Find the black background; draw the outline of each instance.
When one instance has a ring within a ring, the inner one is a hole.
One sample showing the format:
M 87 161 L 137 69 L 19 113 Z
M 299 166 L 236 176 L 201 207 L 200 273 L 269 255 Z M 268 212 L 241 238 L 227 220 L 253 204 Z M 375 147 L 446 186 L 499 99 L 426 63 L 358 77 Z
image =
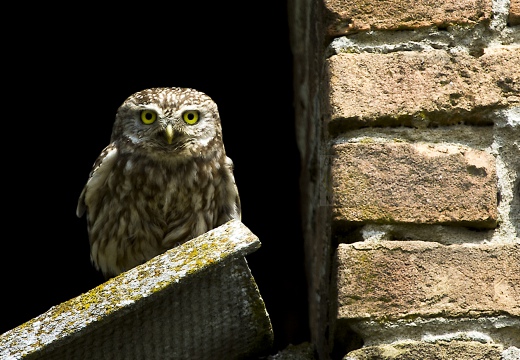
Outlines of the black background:
M 46 311 L 53 306 L 85 292 L 102 282 L 101 276 L 91 267 L 85 218 L 77 219 L 75 211 L 78 198 L 95 158 L 108 143 L 116 110 L 129 94 L 149 87 L 164 86 L 193 87 L 214 98 L 219 107 L 227 153 L 235 162 L 235 176 L 243 207 L 243 223 L 261 239 L 261 249 L 246 257 L 272 321 L 275 338 L 274 352 L 291 343 L 296 344 L 308 340 L 307 301 L 299 202 L 299 155 L 296 147 L 292 84 L 292 56 L 290 50 L 286 2 L 272 0 L 255 3 L 203 1 L 170 5 L 147 3 L 109 10 L 80 3 L 69 9 L 31 8 L 30 15 L 20 9 L 9 14 L 13 21 L 4 29 L 2 113 L 3 185 L 2 190 L 3 224 L 1 272 L 2 276 L 0 334 Z

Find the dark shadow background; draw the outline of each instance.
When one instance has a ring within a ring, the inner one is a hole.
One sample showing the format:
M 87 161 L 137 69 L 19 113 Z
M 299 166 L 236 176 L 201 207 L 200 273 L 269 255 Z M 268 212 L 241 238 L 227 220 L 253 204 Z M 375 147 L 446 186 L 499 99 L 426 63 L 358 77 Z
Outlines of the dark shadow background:
M 4 233 L 2 237 L 0 334 L 46 311 L 51 307 L 83 293 L 101 283 L 102 279 L 90 264 L 86 220 L 75 216 L 77 200 L 93 163 L 100 152 L 108 143 L 116 110 L 126 97 L 136 91 L 155 86 L 193 87 L 206 93 L 219 105 L 227 153 L 235 162 L 235 175 L 243 206 L 243 223 L 261 239 L 262 248 L 246 257 L 271 317 L 275 336 L 274 351 L 308 340 L 307 301 L 299 204 L 299 154 L 296 146 L 292 92 L 292 64 L 285 1 L 273 0 L 254 3 L 203 1 L 167 6 L 148 3 L 119 9 L 109 14 L 107 9 L 79 4 L 69 9 L 33 8 L 29 15 L 21 9 L 12 11 L 13 23 L 3 33 L 2 145 L 4 162 L 2 196 Z

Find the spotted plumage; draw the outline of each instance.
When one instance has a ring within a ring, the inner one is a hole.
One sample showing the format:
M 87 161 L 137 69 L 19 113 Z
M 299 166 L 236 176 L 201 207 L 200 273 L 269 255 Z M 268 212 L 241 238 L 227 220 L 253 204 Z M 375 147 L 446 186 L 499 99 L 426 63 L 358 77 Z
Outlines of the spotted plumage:
M 222 138 L 221 124 L 217 106 L 210 97 L 196 90 L 184 88 L 153 88 L 138 92 L 127 98 L 117 111 L 110 143 L 101 153 L 95 162 L 78 202 L 77 214 L 80 218 L 86 211 L 92 263 L 108 278 L 114 276 L 148 260 L 166 250 L 206 232 L 232 219 L 241 219 L 241 209 L 239 197 L 233 174 L 233 163 L 226 155 Z

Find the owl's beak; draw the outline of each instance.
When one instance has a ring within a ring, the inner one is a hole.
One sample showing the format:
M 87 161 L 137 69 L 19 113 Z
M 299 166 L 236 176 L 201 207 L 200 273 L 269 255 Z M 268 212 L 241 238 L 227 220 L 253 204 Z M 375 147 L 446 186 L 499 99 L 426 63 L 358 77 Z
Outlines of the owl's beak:
M 173 128 L 171 124 L 168 124 L 165 130 L 165 134 L 168 144 L 171 144 L 173 139 L 174 133 Z

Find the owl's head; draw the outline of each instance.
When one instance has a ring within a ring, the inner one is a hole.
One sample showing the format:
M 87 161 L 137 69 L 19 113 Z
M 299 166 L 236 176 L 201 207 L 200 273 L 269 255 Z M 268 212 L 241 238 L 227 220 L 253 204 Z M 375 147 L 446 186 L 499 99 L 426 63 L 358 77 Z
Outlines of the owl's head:
M 223 151 L 221 125 L 217 106 L 213 100 L 205 94 L 196 90 L 187 88 L 153 88 L 140 91 L 128 97 L 118 109 L 113 129 L 111 141 L 120 143 L 123 148 L 126 144 L 134 151 L 141 151 L 162 156 L 166 153 L 173 156 L 186 157 L 214 156 L 213 152 L 219 150 Z

